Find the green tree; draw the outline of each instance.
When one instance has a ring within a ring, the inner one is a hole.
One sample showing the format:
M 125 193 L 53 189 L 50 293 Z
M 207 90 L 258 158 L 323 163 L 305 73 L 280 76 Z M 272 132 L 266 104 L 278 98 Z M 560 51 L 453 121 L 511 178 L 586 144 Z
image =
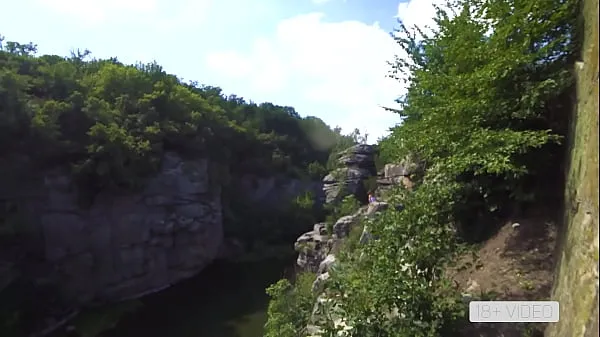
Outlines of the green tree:
M 310 313 L 314 304 L 315 296 L 312 294 L 311 287 L 316 275 L 308 273 L 302 273 L 297 276 L 295 284 L 291 284 L 287 279 L 283 279 L 272 285 L 267 289 L 267 293 L 271 298 L 267 313 L 268 319 L 265 325 L 265 337 L 301 337 L 306 335 L 306 327 L 310 318 Z
M 435 21 L 438 28 L 426 36 L 418 27 L 406 27 L 401 22 L 394 36 L 408 57 L 395 59 L 390 76 L 409 83 L 406 95 L 399 100 L 400 108 L 392 111 L 399 114 L 403 121 L 379 145 L 382 157 L 391 162 L 400 162 L 408 156 L 419 158 L 426 171 L 415 180 L 414 192 L 405 194 L 403 211 L 390 209 L 368 222 L 369 230 L 377 239 L 341 255 L 328 283 L 328 295 L 340 309 L 356 336 L 432 337 L 456 335 L 466 312 L 459 293 L 444 276 L 445 265 L 459 252 L 466 233 L 479 231 L 482 216 L 493 215 L 513 201 L 523 201 L 524 191 L 531 190 L 528 182 L 542 176 L 543 166 L 554 159 L 564 131 L 564 117 L 570 104 L 569 97 L 572 79 L 568 71 L 577 50 L 576 1 L 495 0 L 485 1 L 458 0 L 446 3 L 446 8 L 437 8 Z

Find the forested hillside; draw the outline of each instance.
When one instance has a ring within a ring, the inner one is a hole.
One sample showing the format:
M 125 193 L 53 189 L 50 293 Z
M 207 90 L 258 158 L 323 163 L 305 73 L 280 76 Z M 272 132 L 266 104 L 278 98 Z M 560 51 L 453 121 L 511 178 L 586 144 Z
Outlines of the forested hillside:
M 318 177 L 327 161 L 331 149 L 342 139 L 348 140 L 315 117 L 301 118 L 293 108 L 266 103 L 254 104 L 234 95 L 225 96 L 220 88 L 181 82 L 176 76 L 168 74 L 157 64 L 124 65 L 114 58 L 106 60 L 90 59 L 89 52 L 77 53 L 67 58 L 54 55 L 36 56 L 36 45 L 1 40 L 0 67 L 2 71 L 0 91 L 2 108 L 0 150 L 3 157 L 25 154 L 31 154 L 37 165 L 72 164 L 75 172 L 81 179 L 100 188 L 112 185 L 119 187 L 134 187 L 136 181 L 155 170 L 160 155 L 167 149 L 194 155 L 207 155 L 221 164 L 237 163 L 233 169 L 266 175 L 276 172 L 292 172 L 299 175 L 307 174 L 305 167 L 312 163 L 314 177 Z
M 0 141 L 1 173 L 15 182 L 30 178 L 33 172 L 59 165 L 69 165 L 83 193 L 82 202 L 89 202 L 98 191 L 105 189 L 134 189 L 143 185 L 144 179 L 156 172 L 164 151 L 175 151 L 185 156 L 210 158 L 215 181 L 223 185 L 226 197 L 231 176 L 250 174 L 267 177 L 279 174 L 306 180 L 320 180 L 325 174 L 330 154 L 352 145 L 356 139 L 340 134 L 340 129 L 332 129 L 317 117 L 300 117 L 294 108 L 266 103 L 257 104 L 233 95 L 226 96 L 218 87 L 200 85 L 196 82 L 184 83 L 175 76 L 167 74 L 157 63 L 124 65 L 115 58 L 104 60 L 93 59 L 88 51 L 74 53 L 69 57 L 50 55 L 37 56 L 35 44 L 21 44 L 0 39 Z
M 565 148 L 564 143 L 573 96 L 572 68 L 578 52 L 580 37 L 576 25 L 578 2 L 557 0 L 489 1 L 466 1 L 458 0 L 438 9 L 435 19 L 438 29 L 428 35 L 418 27 L 405 27 L 401 22 L 394 36 L 409 58 L 398 58 L 392 65 L 392 76 L 409 84 L 407 94 L 400 99 L 401 108 L 390 112 L 398 113 L 404 120 L 389 137 L 379 143 L 383 160 L 390 163 L 400 163 L 408 157 L 422 164 L 425 169 L 423 174 L 415 178 L 412 193 L 399 187 L 388 201 L 403 204 L 403 211 L 389 210 L 367 223 L 372 235 L 378 239 L 345 253 L 332 271 L 323 295 L 328 301 L 318 325 L 326 331 L 321 335 L 372 336 L 457 336 L 466 319 L 466 305 L 462 302 L 460 290 L 444 274 L 445 269 L 468 244 L 484 241 L 497 227 L 493 225 L 508 215 L 525 211 L 533 205 L 560 207 L 563 179 L 562 164 Z M 314 297 L 306 287 L 310 282 L 298 283 L 294 289 L 286 281 L 270 289 L 272 297 L 267 336 L 278 337 L 307 335 L 297 330 L 311 323 Z
M 257 104 L 233 95 L 226 96 L 220 88 L 184 82 L 173 75 L 167 74 L 157 63 L 126 65 L 115 59 L 93 59 L 88 51 L 72 53 L 69 57 L 53 55 L 37 55 L 36 45 L 12 42 L 0 37 L 0 173 L 2 185 L 0 196 L 0 303 L 0 330 L 7 333 L 34 327 L 48 307 L 55 311 L 53 300 L 36 295 L 40 305 L 31 305 L 33 275 L 28 275 L 34 256 L 43 255 L 43 241 L 32 240 L 30 229 L 23 216 L 22 202 L 13 195 L 33 181 L 43 180 L 48 169 L 65 168 L 76 184 L 81 206 L 75 211 L 83 213 L 101 191 L 112 191 L 113 195 L 136 193 L 158 171 L 165 153 L 170 151 L 189 159 L 205 158 L 209 160 L 210 181 L 220 189 L 217 201 L 222 212 L 224 235 L 241 241 L 247 249 L 290 242 L 319 216 L 313 195 L 302 195 L 285 207 L 276 209 L 269 204 L 262 207 L 247 202 L 240 194 L 239 180 L 242 176 L 273 177 L 319 183 L 332 162 L 330 155 L 355 143 L 357 135 L 342 135 L 340 128 L 332 129 L 317 117 L 302 117 L 291 107 L 265 103 Z M 49 292 L 42 296 L 56 297 L 56 293 Z

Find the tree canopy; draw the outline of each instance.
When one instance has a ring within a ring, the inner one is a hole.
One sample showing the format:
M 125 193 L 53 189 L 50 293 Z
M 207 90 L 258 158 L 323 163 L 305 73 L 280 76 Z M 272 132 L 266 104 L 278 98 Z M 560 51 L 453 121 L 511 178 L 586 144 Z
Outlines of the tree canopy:
M 139 180 L 156 170 L 163 151 L 174 150 L 184 155 L 205 156 L 218 163 L 229 165 L 233 171 L 267 175 L 278 173 L 306 175 L 308 166 L 312 164 L 313 178 L 319 178 L 333 148 L 340 142 L 346 142 L 352 137 L 340 135 L 339 129 L 333 130 L 317 117 L 302 117 L 291 107 L 265 103 L 257 104 L 233 95 L 226 96 L 219 87 L 200 85 L 196 82 L 185 83 L 173 75 L 167 74 L 158 63 L 126 65 L 114 58 L 103 60 L 91 58 L 89 51 L 73 52 L 68 58 L 52 55 L 36 56 L 37 48 L 33 43 L 24 44 L 2 40 L 0 45 L 0 156 L 7 158 L 27 154 L 36 165 L 41 167 L 67 163 L 72 165 L 75 174 L 87 184 L 100 188 L 111 186 L 130 188 L 139 184 Z

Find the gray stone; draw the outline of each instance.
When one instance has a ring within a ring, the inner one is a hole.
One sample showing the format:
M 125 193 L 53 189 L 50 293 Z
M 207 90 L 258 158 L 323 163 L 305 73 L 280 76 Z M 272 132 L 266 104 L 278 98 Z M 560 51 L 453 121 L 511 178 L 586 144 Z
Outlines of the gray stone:
M 32 224 L 34 232 L 39 232 L 41 252 L 40 270 L 56 270 L 55 279 L 67 301 L 83 304 L 92 299 L 96 302 L 110 301 L 133 297 L 162 288 L 198 273 L 216 258 L 223 239 L 220 197 L 220 190 L 211 186 L 209 182 L 207 160 L 184 160 L 174 153 L 166 153 L 161 169 L 156 176 L 151 178 L 143 190 L 135 193 L 105 191 L 96 196 L 90 206 L 84 207 L 78 203 L 79 198 L 68 175 L 58 170 L 48 171 L 38 187 L 31 187 L 31 199 L 24 198 Z
M 313 226 L 313 232 L 317 233 L 320 235 L 327 235 L 327 223 L 318 223 Z
M 294 245 L 295 250 L 298 252 L 297 265 L 303 269 L 308 271 L 317 272 L 320 264 L 325 258 L 329 252 L 331 248 L 329 244 L 329 235 L 322 235 L 317 231 L 314 230 L 303 234 L 299 237 Z
M 370 167 L 374 165 L 374 160 L 372 155 L 353 153 L 355 154 L 350 154 L 342 156 L 339 160 L 341 163 L 347 166 Z
M 416 173 L 422 169 L 422 165 L 416 160 L 410 156 L 408 156 L 399 163 L 391 164 L 386 164 L 383 169 L 385 178 L 394 178 L 404 176 L 409 176 Z
M 66 213 L 45 213 L 40 215 L 39 219 L 41 226 L 46 254 L 46 258 L 51 261 L 57 261 L 66 256 L 72 254 L 76 254 L 84 251 L 88 243 L 89 236 L 85 230 L 87 226 L 84 218 L 76 214 Z
M 317 273 L 318 274 L 328 273 L 330 270 L 334 265 L 336 261 L 336 257 L 332 254 L 328 254 L 325 258 L 320 264 Z
M 373 145 L 365 144 L 357 144 L 353 146 L 342 152 L 343 153 L 351 153 L 369 155 L 371 156 L 375 154 L 375 148 Z
M 370 167 L 362 167 L 354 165 L 346 160 L 347 156 L 342 158 L 342 165 L 347 166 L 335 170 L 331 172 L 323 178 L 323 191 L 325 195 L 325 203 L 333 203 L 341 201 L 345 197 L 349 195 L 353 195 L 360 200 L 365 198 L 367 192 L 364 188 L 363 181 L 374 175 L 374 164 Z
M 349 216 L 344 216 L 338 219 L 334 225 L 333 228 L 334 236 L 338 238 L 339 239 L 347 237 L 349 235 L 352 225 L 353 225 L 357 222 L 358 218 L 357 216 L 353 215 L 347 215 Z
M 389 208 L 389 207 L 388 203 L 384 202 L 373 202 L 368 205 L 368 207 L 365 216 L 372 216 L 377 213 L 385 210 Z

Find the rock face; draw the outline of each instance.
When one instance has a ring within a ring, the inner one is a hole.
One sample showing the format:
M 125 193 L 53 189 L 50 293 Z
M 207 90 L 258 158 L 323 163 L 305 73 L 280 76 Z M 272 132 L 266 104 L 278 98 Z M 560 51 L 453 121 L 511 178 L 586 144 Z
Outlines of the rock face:
M 333 203 L 341 200 L 348 195 L 353 195 L 359 200 L 366 200 L 366 191 L 362 183 L 363 181 L 376 174 L 374 159 L 375 150 L 372 145 L 362 144 L 358 144 L 340 153 L 339 163 L 342 167 L 333 171 L 323 179 L 323 188 L 325 195 L 325 203 Z
M 418 162 L 411 158 L 407 158 L 400 163 L 394 164 L 386 164 L 378 176 L 377 182 L 378 188 L 376 194 L 381 195 L 385 193 L 394 186 L 401 185 L 407 189 L 412 191 L 413 185 L 410 176 L 419 172 L 423 169 Z
M 327 232 L 325 223 L 319 223 L 314 225 L 313 230 L 303 234 L 297 240 L 294 246 L 295 250 L 298 252 L 297 265 L 305 270 L 315 272 L 319 269 L 320 263 L 324 260 L 331 249 L 333 244 L 333 240 Z
M 348 235 L 353 226 L 357 223 L 364 214 L 365 208 L 362 208 L 354 214 L 342 217 L 333 225 L 332 234 L 328 232 L 325 223 L 315 224 L 313 230 L 303 234 L 297 240 L 295 244 L 295 250 L 298 252 L 297 265 L 304 270 L 314 272 L 318 274 L 324 273 L 335 260 L 335 256 L 331 254 L 335 249 Z M 327 261 L 325 267 L 323 261 Z
M 283 207 L 288 205 L 289 201 L 296 197 L 308 192 L 312 193 L 315 197 L 316 201 L 322 204 L 324 200 L 323 185 L 320 181 L 305 181 L 298 179 L 290 179 L 286 177 L 259 177 L 251 175 L 244 175 L 240 180 L 240 191 L 248 200 L 263 205 L 267 205 L 271 208 Z
M 164 158 L 162 167 L 158 175 L 151 179 L 143 190 L 134 194 L 120 194 L 104 192 L 97 196 L 90 207 L 82 208 L 78 202 L 78 194 L 68 175 L 57 171 L 47 173 L 36 197 L 25 201 L 29 219 L 40 239 L 40 269 L 53 270 L 52 277 L 60 287 L 65 298 L 72 303 L 102 302 L 136 297 L 165 288 L 174 283 L 197 274 L 217 256 L 223 239 L 223 232 L 221 216 L 220 189 L 210 184 L 207 160 L 183 161 L 177 154 L 169 153 Z

